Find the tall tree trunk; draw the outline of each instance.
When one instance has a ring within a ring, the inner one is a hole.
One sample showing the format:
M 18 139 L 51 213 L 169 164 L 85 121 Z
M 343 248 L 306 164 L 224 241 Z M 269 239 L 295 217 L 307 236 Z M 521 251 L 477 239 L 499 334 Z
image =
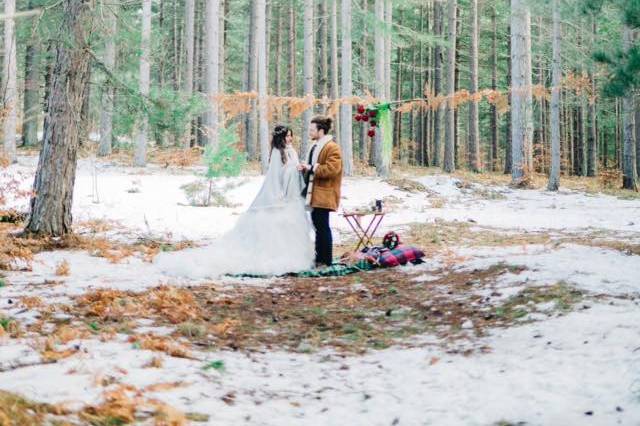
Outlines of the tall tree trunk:
M 454 107 L 455 85 L 456 56 L 457 20 L 457 0 L 448 0 L 448 42 L 447 81 L 447 96 L 444 159 L 444 171 L 451 174 L 455 169 L 455 111 Z
M 41 52 L 40 43 L 35 31 L 34 26 L 32 36 L 26 48 L 25 61 L 24 100 L 23 107 L 23 144 L 26 146 L 34 146 L 38 144 L 38 135 L 37 135 L 42 109 L 39 86 L 40 80 L 40 64 Z M 29 0 L 29 4 L 28 9 L 35 9 L 35 4 L 34 0 Z
M 352 37 L 351 33 L 352 27 L 352 10 L 350 1 L 342 1 L 341 17 L 342 37 L 342 73 L 341 77 L 342 89 L 342 97 L 347 98 L 353 96 L 352 77 Z M 352 125 L 352 106 L 346 103 L 341 105 L 340 112 L 340 122 L 341 126 L 340 145 L 342 150 L 343 166 L 343 173 L 348 176 L 352 175 L 353 163 L 353 147 L 352 136 L 353 132 Z
M 386 24 L 385 15 L 385 0 L 375 0 L 375 14 L 376 18 L 375 33 L 375 49 L 376 53 L 375 60 L 375 96 L 380 101 L 386 101 L 386 72 L 385 65 L 387 56 L 385 50 L 386 45 L 385 34 L 382 27 Z M 374 142 L 376 171 L 379 176 L 386 177 L 389 173 L 389 160 L 383 151 L 383 138 L 382 131 L 378 130 L 376 134 Z
M 91 47 L 84 44 L 89 40 L 93 25 L 91 14 L 94 6 L 93 1 L 75 0 L 64 0 L 60 36 L 56 38 L 54 50 L 55 62 L 51 80 L 44 126 L 43 144 L 34 182 L 34 195 L 31 201 L 30 215 L 25 231 L 29 233 L 56 236 L 64 235 L 72 231 L 72 206 L 81 123 L 77 119 L 81 110 L 89 75 L 89 66 L 91 58 Z
M 4 20 L 4 61 L 3 65 L 4 85 L 4 106 L 7 111 L 3 121 L 4 139 L 4 153 L 12 163 L 17 162 L 16 141 L 18 92 L 17 87 L 17 63 L 16 44 L 15 23 L 13 18 L 8 18 Z M 15 14 L 16 6 L 15 0 L 5 0 L 4 14 L 11 17 Z
M 230 4 L 230 0 L 220 0 L 219 32 L 219 40 L 218 47 L 219 53 L 218 70 L 219 78 L 218 89 L 219 93 L 224 93 L 225 91 L 226 45 L 227 39 L 226 22 L 226 18 L 228 15 Z
M 416 59 L 417 59 L 415 44 L 411 48 L 411 78 L 410 95 L 411 99 L 417 99 L 417 83 L 416 79 L 417 75 L 416 71 L 417 65 Z M 408 138 L 411 144 L 412 154 L 412 164 L 417 164 L 416 145 L 416 141 L 414 137 L 414 129 L 415 117 L 416 113 L 413 110 L 409 112 L 408 123 Z M 425 95 L 422 93 L 421 97 Z
M 205 31 L 206 37 L 204 55 L 206 64 L 205 69 L 206 94 L 208 99 L 209 107 L 205 117 L 205 124 L 207 131 L 206 145 L 213 150 L 218 150 L 219 128 L 219 116 L 218 105 L 215 98 L 219 93 L 219 28 L 220 0 L 206 0 L 205 11 Z M 263 5 L 265 0 L 261 0 Z
M 248 63 L 247 86 L 249 92 L 257 92 L 257 67 L 258 63 L 257 38 L 257 18 L 256 14 L 257 10 L 257 0 L 251 0 L 250 21 L 250 32 L 248 40 L 248 56 L 249 54 Z M 245 116 L 246 147 L 249 159 L 254 160 L 258 160 L 258 146 L 257 123 L 258 118 L 257 109 L 258 107 L 257 102 L 254 98 L 251 102 L 251 109 Z
M 268 79 L 267 72 L 267 34 L 266 0 L 257 0 L 257 8 L 256 21 L 258 61 L 257 73 L 258 77 L 259 133 L 260 156 L 263 174 L 267 171 L 270 156 L 269 143 L 269 128 L 267 116 L 267 83 Z
M 636 165 L 635 144 L 633 132 L 633 118 L 634 102 L 632 93 L 629 90 L 622 99 L 623 133 L 623 160 L 622 164 L 623 178 L 623 188 L 637 191 L 637 172 Z M 625 25 L 623 29 L 623 45 L 624 51 L 628 53 L 632 44 L 632 29 Z
M 462 25 L 457 25 L 457 29 L 455 53 L 454 89 L 454 93 L 458 93 L 460 89 L 460 68 L 459 66 L 460 62 L 462 31 Z M 460 166 L 459 164 L 460 158 L 459 152 L 460 150 L 460 137 L 459 139 L 460 129 L 459 122 L 460 110 L 457 108 L 454 109 L 454 135 L 453 139 L 454 143 L 454 166 L 457 170 Z M 456 17 L 457 22 L 460 22 L 461 10 L 459 7 L 456 13 L 457 19 Z
M 592 68 L 590 77 L 593 96 L 589 101 L 589 110 L 590 120 L 588 148 L 587 176 L 594 177 L 598 175 L 598 156 L 597 111 L 597 107 L 595 94 L 597 89 L 596 82 L 596 77 Z M 595 16 L 592 16 L 592 34 L 591 45 L 595 45 L 595 40 L 597 36 L 597 25 Z
M 362 70 L 369 70 L 369 59 L 368 55 L 369 47 L 368 16 L 369 10 L 369 0 L 363 0 L 362 6 L 363 16 L 363 31 L 362 42 L 360 48 L 360 66 Z M 360 133 L 360 159 L 362 162 L 366 162 L 370 165 L 374 165 L 373 156 L 374 149 L 369 150 L 370 143 L 370 139 L 367 135 L 366 126 L 361 126 Z M 367 92 L 369 88 L 366 79 L 362 79 L 362 91 L 363 93 Z
M 403 148 L 401 139 L 402 135 L 402 113 L 397 111 L 396 110 L 394 120 L 394 143 L 398 148 L 400 161 L 407 165 L 407 159 L 406 152 Z M 397 56 L 396 63 L 396 88 L 394 97 L 395 101 L 400 101 L 402 98 L 403 75 L 402 68 L 402 62 L 403 50 L 401 46 L 397 46 L 396 51 Z M 402 25 L 401 20 L 398 25 Z
M 553 30 L 552 77 L 551 106 L 551 166 L 548 186 L 548 190 L 553 191 L 557 191 L 559 187 L 560 181 L 561 153 L 560 148 L 560 95 L 562 74 L 561 69 L 561 46 L 560 17 L 558 6 L 558 0 L 553 0 Z
M 314 39 L 314 0 L 304 0 L 304 54 L 303 63 L 304 85 L 304 96 L 313 96 L 314 86 L 314 77 L 315 57 L 314 52 L 315 48 Z M 313 108 L 308 108 L 303 115 L 303 122 L 301 154 L 305 156 L 309 146 L 309 128 L 313 113 Z
M 392 97 L 391 87 L 392 83 L 391 65 L 392 49 L 392 41 L 393 19 L 393 9 L 392 0 L 385 0 L 385 30 L 386 28 L 385 37 L 384 57 L 385 77 L 385 99 L 389 101 Z
M 204 34 L 205 30 L 205 26 L 204 19 L 199 18 L 203 14 L 199 12 L 196 24 L 196 30 L 194 55 L 195 71 L 194 81 L 195 89 L 200 93 L 205 94 L 205 38 Z M 195 121 L 194 132 L 196 136 L 196 145 L 203 148 L 206 144 L 207 139 L 205 125 L 206 113 L 199 115 Z M 201 11 L 204 7 L 204 0 L 197 0 L 196 9 Z M 243 87 L 244 91 L 246 91 L 246 87 Z M 246 78 L 243 82 L 245 84 Z
M 442 117 L 444 108 L 444 104 L 440 103 L 435 111 L 433 135 L 433 165 L 439 167 L 441 166 L 442 137 L 441 133 Z M 434 94 L 436 97 L 441 95 L 442 91 L 442 76 L 443 54 L 441 43 L 437 43 L 434 50 Z M 441 39 L 443 35 L 443 7 L 442 0 L 436 0 L 434 3 L 434 35 Z
M 530 16 L 528 7 L 524 0 L 512 0 L 511 21 L 511 45 L 512 91 L 511 95 L 512 103 L 511 111 L 512 131 L 512 180 L 515 185 L 521 184 L 532 170 L 532 105 L 531 70 L 530 33 Z
M 100 139 L 97 156 L 106 156 L 111 154 L 113 141 L 113 119 L 115 91 L 114 82 L 108 81 L 102 91 L 100 125 Z M 104 57 L 104 65 L 110 72 L 115 72 L 116 58 L 117 13 L 115 9 L 116 5 L 112 5 L 114 9 L 106 10 L 104 14 L 106 28 L 108 33 L 106 39 Z
M 497 171 L 499 137 L 498 126 L 498 111 L 495 104 L 491 104 L 490 109 L 491 146 L 489 158 L 489 167 L 492 172 Z M 491 56 L 491 65 L 492 69 L 491 76 L 491 87 L 493 91 L 497 91 L 498 68 L 497 43 L 497 15 L 495 5 L 491 12 L 492 33 Z
M 470 93 L 472 97 L 469 107 L 469 122 L 468 145 L 468 166 L 473 172 L 481 172 L 480 144 L 479 125 L 479 102 L 475 97 L 478 91 L 478 48 L 479 28 L 478 5 L 478 0 L 471 0 L 471 11 L 470 15 L 471 21 L 470 29 L 471 33 L 470 62 Z
M 274 62 L 274 92 L 276 96 L 282 96 L 282 67 L 281 69 L 282 62 L 283 46 L 282 42 L 283 24 L 283 8 L 280 6 L 277 12 L 276 31 L 276 41 L 275 39 L 276 49 L 275 58 L 273 58 Z
M 340 89 L 339 87 L 338 52 L 338 0 L 331 0 L 330 19 L 330 40 L 331 60 L 329 65 L 330 71 L 330 97 L 334 100 L 338 98 Z M 334 124 L 336 135 L 341 135 L 342 122 L 337 116 Z M 352 129 L 352 123 L 347 125 Z M 352 93 L 353 86 L 351 90 Z M 353 164 L 353 159 L 351 161 Z
M 184 37 L 185 63 L 185 73 L 183 91 L 188 98 L 192 95 L 194 84 L 194 60 L 195 38 L 195 0 L 185 0 L 185 33 Z M 184 132 L 182 144 L 184 148 L 190 148 L 192 140 L 191 134 L 192 124 L 190 121 L 186 127 Z
M 414 154 L 414 158 L 417 165 L 424 165 L 424 151 L 423 147 L 425 143 L 424 138 L 424 127 L 423 123 L 425 119 L 425 107 L 421 105 L 418 111 L 416 123 L 416 128 L 411 130 L 416 132 L 415 133 L 416 148 Z M 427 88 L 423 76 L 423 72 L 425 68 L 425 54 L 424 43 L 420 40 L 418 47 L 419 52 L 418 59 L 418 66 L 420 70 L 421 91 L 421 97 L 423 96 Z M 428 23 L 425 16 L 426 2 L 423 2 L 420 6 L 419 17 L 420 15 L 420 24 L 419 33 L 423 34 L 427 32 L 428 28 Z
M 329 14 L 327 0 L 321 0 L 318 5 L 318 11 L 319 15 L 317 20 L 318 24 L 318 38 L 317 42 L 319 57 L 319 66 L 317 84 L 317 90 L 318 96 L 322 98 L 329 97 L 329 29 Z M 326 113 L 326 108 L 324 108 L 324 113 Z
M 297 85 L 296 72 L 296 9 L 295 0 L 291 0 L 289 11 L 289 52 L 289 96 L 295 97 L 297 92 L 296 89 Z
M 506 117 L 505 151 L 504 174 L 511 174 L 512 170 L 512 130 L 511 107 L 511 97 L 508 102 L 510 107 Z M 507 56 L 507 87 L 511 89 L 512 83 L 512 74 L 511 45 L 511 24 L 508 25 L 507 50 L 509 53 Z M 511 0 L 506 0 L 508 4 Z
M 139 70 L 139 85 L 140 93 L 146 103 L 149 94 L 150 86 L 150 48 L 151 26 L 151 0 L 142 0 L 142 12 L 141 51 Z M 137 128 L 136 145 L 134 160 L 134 164 L 139 167 L 143 167 L 146 165 L 147 145 L 147 138 L 149 127 L 148 116 L 146 112 L 142 112 Z

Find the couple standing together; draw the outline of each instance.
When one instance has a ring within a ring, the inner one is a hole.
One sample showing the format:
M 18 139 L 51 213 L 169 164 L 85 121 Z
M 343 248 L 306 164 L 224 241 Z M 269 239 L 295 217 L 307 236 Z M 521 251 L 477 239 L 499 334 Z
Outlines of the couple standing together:
M 278 275 L 306 270 L 319 266 L 332 264 L 332 236 L 329 219 L 330 213 L 338 209 L 340 198 L 342 175 L 342 156 L 340 148 L 331 135 L 332 118 L 317 116 L 310 121 L 309 136 L 313 143 L 305 157 L 305 162 L 300 161 L 293 145 L 293 132 L 288 126 L 276 125 L 272 135 L 270 159 L 265 179 L 260 190 L 247 211 L 241 215 L 233 229 L 207 246 L 174 253 L 162 253 L 155 259 L 161 269 L 170 274 L 195 278 L 208 278 L 227 274 Z M 311 238 L 315 229 L 315 249 Z

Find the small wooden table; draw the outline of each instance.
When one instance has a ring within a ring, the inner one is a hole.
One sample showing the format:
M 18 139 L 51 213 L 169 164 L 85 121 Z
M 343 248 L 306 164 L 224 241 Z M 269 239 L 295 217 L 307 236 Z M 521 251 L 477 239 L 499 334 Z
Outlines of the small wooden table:
M 358 212 L 343 212 L 342 216 L 344 217 L 358 238 L 359 239 L 354 252 L 356 252 L 362 247 L 366 247 L 372 245 L 372 240 L 382 221 L 386 213 L 383 211 L 374 211 L 370 212 L 366 212 L 362 213 Z M 363 226 L 363 216 L 373 216 L 366 227 Z

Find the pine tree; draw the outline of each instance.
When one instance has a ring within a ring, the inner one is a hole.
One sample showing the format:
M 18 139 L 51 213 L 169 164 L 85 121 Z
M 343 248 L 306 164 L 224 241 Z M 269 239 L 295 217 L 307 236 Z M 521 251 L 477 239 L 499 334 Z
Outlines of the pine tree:
M 30 215 L 25 231 L 29 233 L 53 236 L 61 236 L 72 232 L 72 206 L 78 149 L 82 122 L 78 122 L 77 118 L 80 114 L 89 76 L 89 71 L 91 56 L 91 46 L 86 44 L 90 39 L 89 34 L 93 33 L 93 19 L 91 13 L 95 6 L 93 0 L 64 0 L 62 4 L 62 21 L 59 27 L 60 34 L 54 42 L 53 50 L 55 61 L 50 79 L 44 126 L 43 145 L 40 155 L 34 183 L 34 195 L 31 201 Z

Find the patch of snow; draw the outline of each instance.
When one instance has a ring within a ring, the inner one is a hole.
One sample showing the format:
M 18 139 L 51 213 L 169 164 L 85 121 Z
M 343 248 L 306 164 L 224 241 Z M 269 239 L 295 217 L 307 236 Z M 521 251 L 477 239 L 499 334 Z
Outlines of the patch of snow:
M 224 351 L 198 354 L 202 361 L 164 357 L 164 369 L 142 368 L 156 354 L 119 342 L 84 341 L 82 353 L 53 365 L 27 367 L 0 374 L 0 389 L 21 393 L 38 401 L 57 402 L 94 403 L 100 399 L 101 389 L 95 385 L 95 378 L 105 374 L 140 388 L 157 383 L 184 381 L 186 386 L 150 395 L 186 412 L 210 414 L 209 424 L 245 424 L 254 425 L 298 424 L 303 425 L 332 424 L 348 417 L 352 425 L 388 425 L 396 421 L 400 424 L 485 425 L 501 421 L 538 425 L 557 424 L 635 424 L 640 417 L 639 386 L 640 354 L 637 350 L 640 313 L 637 304 L 620 302 L 613 305 L 596 305 L 591 309 L 537 323 L 506 329 L 498 329 L 477 344 L 491 346 L 491 352 L 470 357 L 445 353 L 436 346 L 412 349 L 394 348 L 346 358 L 333 353 L 297 354 L 278 352 L 244 354 Z M 205 361 L 222 361 L 224 371 L 204 371 Z M 225 395 L 234 399 L 230 405 L 222 401 Z

